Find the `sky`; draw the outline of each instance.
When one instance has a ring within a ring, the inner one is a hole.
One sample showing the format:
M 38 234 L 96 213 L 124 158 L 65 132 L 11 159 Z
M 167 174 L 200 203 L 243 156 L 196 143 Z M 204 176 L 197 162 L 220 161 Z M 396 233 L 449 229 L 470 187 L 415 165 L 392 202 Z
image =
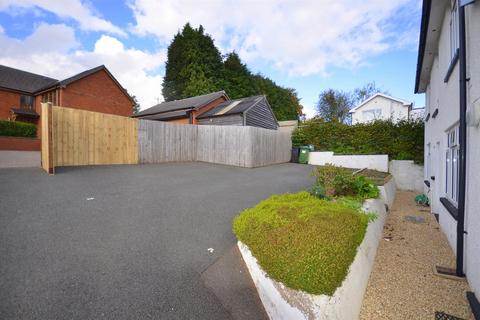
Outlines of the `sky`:
M 56 78 L 63 79 L 90 68 L 104 64 L 127 90 L 139 100 L 142 110 L 164 100 L 161 93 L 168 44 L 187 21 L 195 27 L 201 24 L 212 37 L 223 55 L 235 50 L 252 72 L 264 74 L 280 85 L 296 89 L 308 118 L 315 115 L 315 105 L 321 92 L 330 88 L 348 92 L 369 82 L 375 82 L 378 87 L 396 97 L 413 102 L 415 107 L 424 107 L 424 96 L 414 94 L 414 88 L 421 10 L 421 0 L 242 0 L 101 0 L 95 1 L 73 0 L 0 0 L 0 64 Z

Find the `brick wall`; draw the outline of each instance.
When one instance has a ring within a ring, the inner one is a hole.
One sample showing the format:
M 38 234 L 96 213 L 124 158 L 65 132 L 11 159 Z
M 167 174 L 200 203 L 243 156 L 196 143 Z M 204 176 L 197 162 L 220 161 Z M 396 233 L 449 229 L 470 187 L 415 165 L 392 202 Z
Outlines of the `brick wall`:
M 10 109 L 13 107 L 18 108 L 20 105 L 20 94 L 7 91 L 0 90 L 0 119 L 4 120 L 9 119 L 12 115 Z
M 0 136 L 0 150 L 9 150 L 32 151 L 41 151 L 41 143 L 40 139 L 28 138 L 16 137 L 12 137 Z
M 61 90 L 61 106 L 86 110 L 123 116 L 131 116 L 133 112 L 132 103 L 123 92 L 104 70 L 100 71 L 72 83 L 65 88 Z

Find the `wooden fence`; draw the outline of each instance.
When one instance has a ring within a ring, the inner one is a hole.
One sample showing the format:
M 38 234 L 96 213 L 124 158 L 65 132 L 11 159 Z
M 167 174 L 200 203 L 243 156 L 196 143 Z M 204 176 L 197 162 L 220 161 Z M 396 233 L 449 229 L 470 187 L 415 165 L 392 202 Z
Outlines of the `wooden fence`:
M 251 168 L 290 161 L 291 142 L 289 133 L 252 127 L 229 126 L 187 125 L 136 119 L 62 107 L 53 107 L 49 104 L 42 104 L 42 166 L 48 173 L 54 173 L 55 166 L 100 165 L 115 164 L 158 163 L 166 162 L 199 161 Z
M 82 110 L 52 106 L 48 104 L 42 104 L 42 167 L 51 174 L 55 166 L 99 165 L 114 164 L 138 164 L 138 121 L 130 118 Z
M 156 163 L 176 161 L 199 161 L 252 168 L 271 164 L 289 162 L 291 154 L 291 141 L 289 133 L 253 127 L 233 126 L 184 125 L 145 120 L 140 120 L 139 129 L 139 163 Z

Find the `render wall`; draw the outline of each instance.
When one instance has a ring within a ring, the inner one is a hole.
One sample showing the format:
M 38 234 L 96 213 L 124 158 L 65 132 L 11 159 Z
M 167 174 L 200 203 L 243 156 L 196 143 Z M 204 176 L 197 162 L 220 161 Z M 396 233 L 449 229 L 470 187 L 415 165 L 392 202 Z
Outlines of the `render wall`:
M 355 111 L 352 115 L 352 124 L 369 122 L 371 119 L 366 118 L 363 112 L 369 110 L 378 109 L 382 110 L 381 116 L 376 119 L 386 120 L 391 119 L 395 121 L 402 119 L 408 119 L 408 106 L 406 106 L 402 103 L 380 96 L 378 96 L 373 99 Z
M 424 188 L 430 198 L 432 212 L 439 214 L 439 220 L 442 231 L 446 234 L 452 248 L 456 252 L 456 221 L 439 201 L 439 198 L 444 196 L 445 184 L 445 155 L 447 139 L 446 134 L 447 130 L 459 122 L 459 63 L 456 64 L 447 83 L 443 81 L 450 65 L 450 33 L 449 29 L 450 19 L 449 9 L 446 10 L 439 42 L 438 53 L 435 57 L 426 94 L 426 114 L 430 113 L 431 116 L 425 127 L 425 167 L 424 178 L 430 182 L 431 188 Z M 467 179 L 465 229 L 465 272 L 470 285 L 476 296 L 480 297 L 480 233 L 480 198 L 478 194 L 480 187 L 480 129 L 476 127 L 467 127 Z M 480 97 L 480 31 L 480 4 L 478 1 L 466 7 L 467 37 L 467 76 L 469 80 L 467 86 L 467 106 Z M 434 119 L 432 115 L 438 107 L 438 115 Z M 430 155 L 428 147 L 430 143 Z M 435 180 L 430 179 L 433 175 Z

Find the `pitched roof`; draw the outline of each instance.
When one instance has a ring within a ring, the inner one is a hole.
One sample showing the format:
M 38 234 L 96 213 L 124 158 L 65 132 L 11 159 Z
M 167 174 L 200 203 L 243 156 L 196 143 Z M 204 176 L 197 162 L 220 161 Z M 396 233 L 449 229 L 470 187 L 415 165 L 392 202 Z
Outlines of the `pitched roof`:
M 198 119 L 226 115 L 237 114 L 242 113 L 246 111 L 255 105 L 259 102 L 266 99 L 264 95 L 260 95 L 258 96 L 253 96 L 234 100 L 226 101 L 213 108 L 197 117 Z
M 177 110 L 188 109 L 198 109 L 214 100 L 219 98 L 223 96 L 228 100 L 229 100 L 228 96 L 226 95 L 225 91 L 220 91 L 207 94 L 174 101 L 163 102 L 152 107 L 138 113 L 133 117 L 139 117 L 147 115 Z
M 42 89 L 56 84 L 58 80 L 44 76 L 9 67 L 0 64 L 0 87 L 6 88 L 11 90 L 20 91 L 33 94 L 35 92 Z
M 0 66 L 0 87 L 12 90 L 33 94 L 50 89 L 56 86 L 66 86 L 101 70 L 104 70 L 124 93 L 133 103 L 133 100 L 126 90 L 121 85 L 103 64 L 91 69 L 84 71 L 73 76 L 60 81 L 56 79 L 36 74 L 13 68 L 1 65 Z
M 401 103 L 405 106 L 409 106 L 412 104 L 411 103 L 401 99 L 397 98 L 385 94 L 379 93 L 374 94 L 374 95 L 360 103 L 360 104 L 349 111 L 349 113 L 352 113 L 356 112 L 356 111 L 367 103 L 379 96 L 387 99 L 395 101 Z

